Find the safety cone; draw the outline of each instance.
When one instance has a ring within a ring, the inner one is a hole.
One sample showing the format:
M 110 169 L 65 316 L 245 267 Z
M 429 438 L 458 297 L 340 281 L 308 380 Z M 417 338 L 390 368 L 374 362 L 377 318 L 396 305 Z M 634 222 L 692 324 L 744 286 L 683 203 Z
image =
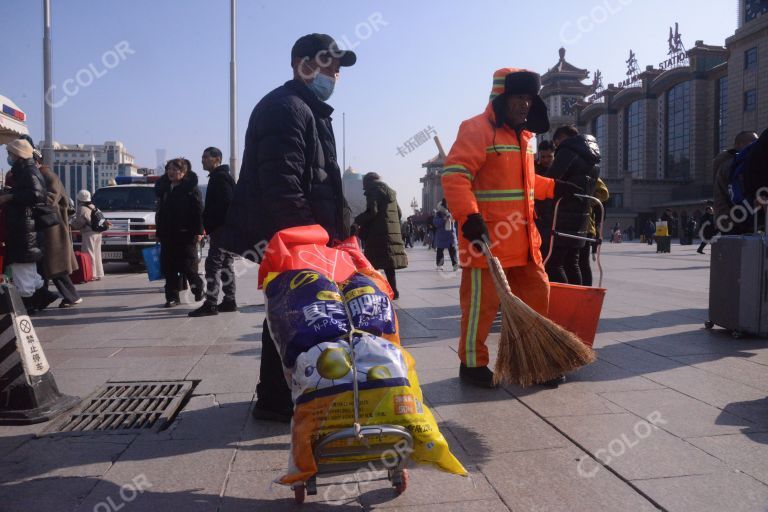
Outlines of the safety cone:
M 64 395 L 60 393 L 30 319 L 23 304 L 21 296 L 15 286 L 4 283 L 0 285 L 0 425 L 23 425 L 44 422 L 73 407 L 79 402 L 79 397 Z

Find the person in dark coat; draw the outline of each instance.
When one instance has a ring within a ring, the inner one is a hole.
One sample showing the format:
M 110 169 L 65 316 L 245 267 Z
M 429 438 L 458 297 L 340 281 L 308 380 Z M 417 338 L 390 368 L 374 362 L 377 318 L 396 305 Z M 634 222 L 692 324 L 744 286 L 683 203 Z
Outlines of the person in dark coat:
M 413 244 L 414 230 L 412 222 L 409 218 L 408 220 L 402 224 L 402 233 L 405 245 L 405 248 L 413 248 Z
M 364 243 L 364 254 L 375 269 L 383 269 L 394 294 L 394 299 L 399 299 L 399 293 L 397 288 L 395 271 L 407 267 L 408 261 L 401 233 L 401 220 L 402 214 L 396 199 L 396 192 L 382 181 L 378 173 L 370 172 L 363 177 L 363 187 L 366 198 L 366 210 L 355 218 L 355 225 L 359 227 L 359 235 Z
M 457 240 L 455 232 L 456 223 L 447 207 L 447 203 L 444 198 L 438 205 L 436 213 L 434 217 L 433 224 L 435 227 L 436 266 L 438 271 L 442 270 L 444 262 L 444 252 L 447 248 L 454 272 L 459 268 L 456 250 L 457 244 Z
M 718 231 L 715 226 L 714 213 L 713 207 L 707 206 L 700 220 L 700 226 L 699 235 L 701 239 L 701 242 L 697 250 L 698 254 L 704 254 L 704 249 L 708 243 L 710 243 Z
M 43 179 L 33 159 L 33 148 L 26 140 L 20 139 L 7 143 L 8 159 L 12 166 L 10 171 L 13 185 L 10 191 L 0 195 L 0 204 L 5 205 L 6 242 L 5 255 L 5 264 L 10 268 L 14 284 L 18 289 L 28 312 L 44 308 L 59 296 L 55 294 L 44 294 L 48 290 L 43 291 L 43 281 L 37 270 L 37 263 L 44 257 L 38 239 L 33 212 L 33 206 L 47 204 L 47 193 Z
M 59 216 L 59 224 L 43 231 L 44 246 L 41 267 L 46 289 L 48 279 L 53 282 L 62 297 L 59 308 L 68 308 L 83 302 L 79 295 L 70 277 L 73 272 L 79 268 L 74 252 L 69 226 L 70 205 L 68 197 L 60 178 L 45 165 L 39 168 L 47 189 L 48 203 L 56 208 Z
M 41 249 L 44 257 L 38 262 L 38 272 L 43 278 L 43 288 L 38 291 L 38 305 L 49 304 L 59 297 L 48 290 L 49 281 L 52 281 L 63 298 L 59 305 L 60 308 L 66 308 L 83 302 L 70 278 L 70 274 L 79 268 L 74 252 L 69 226 L 70 205 L 68 196 L 60 179 L 48 166 L 42 165 L 42 154 L 36 149 L 31 137 L 26 134 L 19 138 L 25 140 L 33 147 L 33 158 L 43 179 L 47 193 L 47 203 L 57 211 L 58 217 L 58 224 L 38 233 L 38 242 L 42 242 Z
M 646 237 L 646 241 L 647 245 L 653 245 L 655 234 L 655 224 L 652 219 L 648 219 L 645 224 L 644 233 Z
M 155 183 L 155 191 L 158 199 L 156 215 L 156 231 L 161 247 L 161 267 L 166 279 L 165 290 L 166 308 L 178 305 L 180 301 L 179 292 L 183 285 L 181 280 L 186 279 L 189 283 L 195 301 L 201 301 L 204 295 L 203 283 L 198 273 L 198 247 L 203 234 L 202 213 L 203 207 L 196 174 L 190 170 L 191 165 L 185 159 L 177 158 L 167 162 L 165 167 L 166 173 Z
M 326 103 L 331 95 L 341 67 L 354 65 L 357 58 L 354 52 L 341 50 L 330 36 L 316 33 L 304 36 L 297 40 L 290 52 L 294 78 L 269 93 L 256 105 L 249 120 L 240 175 L 220 240 L 223 248 L 259 262 L 268 242 L 277 231 L 290 227 L 319 224 L 328 232 L 330 244 L 350 236 L 351 213 L 343 194 L 342 183 L 331 119 L 333 108 Z M 262 335 L 262 349 L 257 397 L 253 412 L 255 419 L 289 422 L 293 412 L 291 393 L 285 381 L 280 358 L 265 320 Z
M 216 315 L 220 312 L 233 312 L 237 310 L 234 262 L 232 254 L 221 249 L 219 239 L 219 230 L 225 221 L 227 211 L 230 205 L 234 194 L 235 182 L 230 173 L 230 167 L 222 164 L 222 153 L 218 148 L 210 147 L 204 151 L 202 158 L 203 169 L 209 172 L 209 176 L 203 213 L 203 224 L 210 241 L 208 253 L 205 261 L 206 293 L 206 300 L 199 308 L 189 313 L 190 317 L 195 317 Z M 223 288 L 224 297 L 220 305 L 218 301 L 219 288 Z
M 553 201 L 550 199 L 534 200 L 534 208 L 536 217 L 535 222 L 538 231 L 539 231 L 542 242 L 540 249 L 541 253 L 544 257 L 548 254 L 551 228 L 551 214 L 548 218 L 544 212 L 553 208 Z M 537 156 L 535 166 L 536 174 L 544 176 L 553 164 L 555 152 L 555 146 L 552 141 L 544 140 L 538 144 Z M 545 224 L 548 220 L 550 224 Z
M 593 195 L 600 175 L 600 152 L 595 137 L 588 135 L 562 136 L 558 132 L 562 127 L 556 130 L 553 138 L 557 146 L 554 163 L 547 172 L 547 177 L 572 183 L 582 189 L 584 195 Z M 550 281 L 571 284 L 581 285 L 582 281 L 579 265 L 579 254 L 586 241 L 560 237 L 555 237 L 550 258 L 546 265 L 546 270 Z M 591 204 L 587 201 L 576 197 L 566 197 L 561 200 L 558 210 L 556 229 L 560 232 L 576 236 L 587 237 L 588 233 L 590 208 Z M 554 215 L 554 209 L 545 213 L 544 217 Z M 572 127 L 568 127 L 572 131 L 576 129 Z

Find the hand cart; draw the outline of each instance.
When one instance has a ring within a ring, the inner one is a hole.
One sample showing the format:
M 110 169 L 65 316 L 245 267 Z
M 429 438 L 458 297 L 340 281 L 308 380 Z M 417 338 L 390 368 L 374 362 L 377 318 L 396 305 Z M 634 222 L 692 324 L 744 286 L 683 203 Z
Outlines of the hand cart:
M 313 453 L 318 472 L 306 481 L 292 484 L 296 503 L 303 503 L 307 494 L 317 495 L 317 476 L 329 476 L 356 472 L 363 467 L 373 471 L 387 470 L 387 478 L 391 483 L 397 495 L 401 494 L 407 489 L 408 480 L 407 463 L 413 450 L 413 438 L 409 431 L 402 426 L 385 424 L 360 426 L 359 413 L 359 394 L 354 343 L 350 342 L 350 359 L 352 363 L 353 382 L 354 422 L 352 427 L 338 430 L 317 441 L 313 447 Z
M 603 270 L 600 259 L 602 240 L 602 232 L 605 219 L 605 212 L 602 202 L 595 197 L 576 193 L 574 197 L 594 203 L 599 209 L 599 223 L 596 229 L 597 233 L 595 238 L 584 237 L 556 231 L 558 210 L 562 198 L 555 203 L 548 253 L 544 262 L 545 266 L 551 256 L 556 236 L 578 240 L 596 244 L 596 251 L 594 256 L 599 272 L 598 286 L 594 287 L 551 282 L 548 318 L 564 328 L 574 333 L 588 346 L 592 347 L 596 334 L 606 290 L 602 288 Z

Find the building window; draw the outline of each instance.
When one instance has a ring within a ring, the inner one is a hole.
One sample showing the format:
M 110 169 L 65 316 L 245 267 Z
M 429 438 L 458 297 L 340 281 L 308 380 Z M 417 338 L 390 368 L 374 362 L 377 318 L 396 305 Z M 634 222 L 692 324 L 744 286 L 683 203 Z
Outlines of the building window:
M 667 114 L 665 178 L 675 180 L 686 180 L 690 178 L 691 164 L 691 87 L 690 82 L 684 82 L 675 86 L 667 92 Z
M 642 155 L 645 148 L 645 107 L 643 101 L 634 101 L 625 111 L 625 129 L 624 133 L 625 139 L 624 164 L 626 171 L 634 175 L 642 175 Z
M 727 127 L 726 123 L 727 117 L 727 75 L 718 79 L 717 86 L 717 113 L 718 117 L 717 122 L 717 139 L 718 145 L 717 152 L 721 152 L 727 149 L 727 143 L 726 139 L 727 133 Z
M 596 118 L 592 121 L 591 128 L 592 134 L 595 138 L 601 151 L 604 151 L 606 140 L 606 122 L 605 117 L 601 115 Z
M 57 165 L 59 166 L 55 166 L 55 172 L 59 178 L 62 183 L 62 186 L 66 188 L 66 181 L 67 183 L 66 176 L 66 168 L 61 165 Z
M 752 70 L 756 69 L 757 65 L 757 47 L 753 47 L 745 51 L 744 66 L 744 70 Z
M 605 205 L 606 208 L 624 208 L 623 201 L 623 193 L 612 193 L 609 198 Z
M 76 177 L 75 181 L 77 190 L 78 191 L 83 188 L 82 187 L 82 166 L 77 164 L 76 169 Z
M 756 95 L 756 89 L 749 89 L 744 94 L 744 112 L 753 112 L 756 108 L 756 104 L 757 100 Z

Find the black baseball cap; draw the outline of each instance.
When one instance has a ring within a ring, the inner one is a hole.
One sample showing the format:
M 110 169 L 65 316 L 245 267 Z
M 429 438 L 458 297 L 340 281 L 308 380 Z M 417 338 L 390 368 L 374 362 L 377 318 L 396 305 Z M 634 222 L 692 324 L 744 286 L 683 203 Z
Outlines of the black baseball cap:
M 353 51 L 340 49 L 334 39 L 330 36 L 326 34 L 313 33 L 301 37 L 295 43 L 291 52 L 291 58 L 303 58 L 307 57 L 312 58 L 323 52 L 328 53 L 331 57 L 338 58 L 341 66 L 346 67 L 352 66 L 356 63 L 357 57 Z

